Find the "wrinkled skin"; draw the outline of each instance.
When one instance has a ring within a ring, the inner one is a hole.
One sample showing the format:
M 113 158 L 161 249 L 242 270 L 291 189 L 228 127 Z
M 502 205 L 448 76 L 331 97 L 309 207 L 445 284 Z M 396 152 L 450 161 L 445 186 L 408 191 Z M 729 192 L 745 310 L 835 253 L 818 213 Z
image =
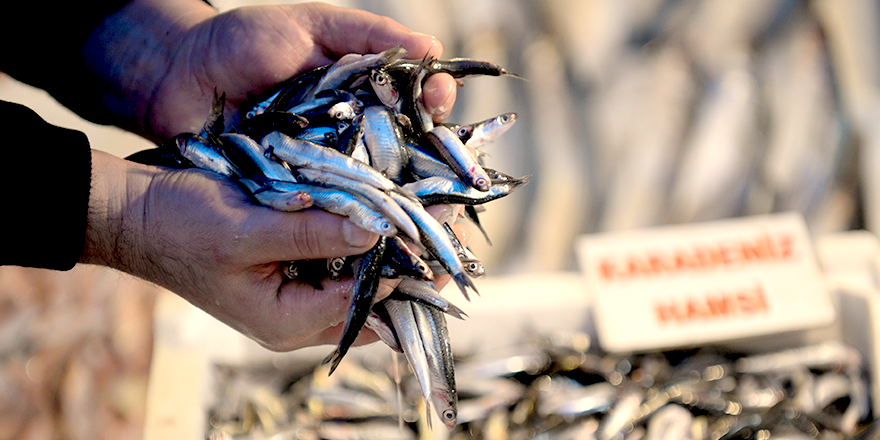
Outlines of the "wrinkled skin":
M 285 351 L 312 345 L 337 343 L 351 294 L 353 280 L 326 281 L 322 291 L 301 283 L 284 281 L 278 261 L 362 254 L 378 239 L 338 216 L 318 210 L 284 213 L 255 205 L 235 183 L 202 170 L 171 170 L 137 164 L 94 150 L 86 249 L 80 262 L 111 266 L 165 287 L 272 350 Z M 318 4 L 308 4 L 244 8 L 220 14 L 199 0 L 136 0 L 106 20 L 87 42 L 86 57 L 106 79 L 108 86 L 97 99 L 117 114 L 116 124 L 157 142 L 182 132 L 197 132 L 204 122 L 215 89 L 226 93 L 229 114 L 236 114 L 240 105 L 273 85 L 302 71 L 331 62 L 346 52 L 375 53 L 401 43 L 411 54 L 440 56 L 443 48 L 435 38 L 412 32 L 391 20 L 364 12 Z M 455 81 L 441 74 L 430 77 L 424 89 L 424 103 L 438 122 L 449 114 L 455 98 Z M 377 299 L 387 297 L 394 284 L 384 280 Z M 377 340 L 373 332 L 362 332 L 358 344 Z

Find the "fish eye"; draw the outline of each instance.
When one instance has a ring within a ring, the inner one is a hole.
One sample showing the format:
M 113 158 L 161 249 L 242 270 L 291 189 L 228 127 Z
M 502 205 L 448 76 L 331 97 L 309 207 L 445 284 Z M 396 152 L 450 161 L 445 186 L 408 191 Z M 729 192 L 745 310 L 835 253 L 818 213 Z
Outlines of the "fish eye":
M 383 85 L 387 84 L 388 80 L 388 76 L 380 71 L 374 70 L 371 76 L 371 79 L 378 85 Z
M 457 129 L 457 134 L 459 137 L 466 136 L 469 132 L 468 127 L 461 127 Z
M 455 411 L 451 409 L 448 409 L 443 412 L 443 418 L 450 421 L 455 419 L 456 415 Z
M 426 274 L 430 272 L 430 271 L 429 267 L 425 264 L 419 264 L 418 267 L 419 272 L 422 273 Z
M 510 120 L 510 116 L 506 114 L 499 116 L 499 121 L 502 123 L 506 123 Z

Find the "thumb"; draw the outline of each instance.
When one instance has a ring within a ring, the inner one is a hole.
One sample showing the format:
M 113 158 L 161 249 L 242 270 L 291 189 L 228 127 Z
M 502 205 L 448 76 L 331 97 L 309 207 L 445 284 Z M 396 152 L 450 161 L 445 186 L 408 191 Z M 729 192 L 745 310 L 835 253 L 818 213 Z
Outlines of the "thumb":
M 296 212 L 282 212 L 262 207 L 254 219 L 254 229 L 251 235 L 257 238 L 253 243 L 254 251 L 262 253 L 265 261 L 282 261 L 337 257 L 362 254 L 377 243 L 378 236 L 357 226 L 343 217 L 322 210 L 312 209 Z

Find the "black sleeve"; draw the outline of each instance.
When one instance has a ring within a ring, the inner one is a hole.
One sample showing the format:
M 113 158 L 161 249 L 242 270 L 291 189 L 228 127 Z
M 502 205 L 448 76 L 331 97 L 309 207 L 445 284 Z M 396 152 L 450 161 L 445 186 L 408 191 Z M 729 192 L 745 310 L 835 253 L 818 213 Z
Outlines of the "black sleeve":
M 0 250 L 0 265 L 10 265 L 65 270 L 72 268 L 78 261 L 83 251 L 91 180 L 91 152 L 88 140 L 84 133 L 51 125 L 26 106 L 0 101 L 0 147 L 3 151 L 0 160 L 0 195 L 3 201 L 3 208 L 0 212 L 0 227 L 2 231 Z
M 45 90 L 62 104 L 94 122 L 103 123 L 99 103 L 82 98 L 82 91 L 101 87 L 100 82 L 90 74 L 83 61 L 82 48 L 91 33 L 105 17 L 122 8 L 129 0 L 100 0 L 87 2 L 50 0 L 17 2 L 16 8 L 4 12 L 0 24 L 0 41 L 4 42 L 0 61 L 0 71 L 6 73 L 20 81 Z

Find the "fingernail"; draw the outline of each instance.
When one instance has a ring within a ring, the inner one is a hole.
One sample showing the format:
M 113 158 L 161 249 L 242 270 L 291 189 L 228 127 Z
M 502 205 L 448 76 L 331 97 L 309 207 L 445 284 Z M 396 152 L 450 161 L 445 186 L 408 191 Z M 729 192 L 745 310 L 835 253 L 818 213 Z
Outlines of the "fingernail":
M 443 115 L 449 111 L 454 100 L 455 96 L 455 83 L 448 83 L 444 82 L 440 84 L 433 83 L 422 92 L 432 97 L 431 101 L 433 101 L 439 97 L 445 97 L 443 103 L 435 107 L 429 107 L 427 110 L 433 115 Z
M 361 228 L 355 225 L 346 219 L 347 220 L 343 220 L 342 231 L 344 240 L 352 247 L 363 247 L 369 244 L 369 243 L 372 238 L 372 233 Z

